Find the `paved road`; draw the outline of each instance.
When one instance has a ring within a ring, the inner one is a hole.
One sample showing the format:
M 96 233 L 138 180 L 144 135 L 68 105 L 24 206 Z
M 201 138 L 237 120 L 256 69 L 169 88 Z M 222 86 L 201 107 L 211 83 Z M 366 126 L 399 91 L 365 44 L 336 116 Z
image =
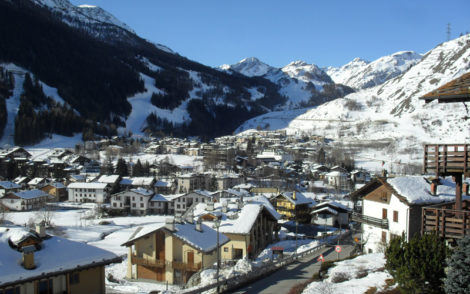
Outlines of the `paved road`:
M 316 260 L 320 254 L 323 254 L 325 260 L 337 260 L 337 252 L 334 251 L 334 247 L 327 247 L 317 254 L 306 257 L 284 268 L 277 271 L 270 275 L 247 286 L 229 293 L 239 294 L 246 293 L 279 294 L 288 293 L 291 288 L 296 285 L 304 282 L 310 279 L 313 275 L 319 271 L 321 263 Z M 349 256 L 354 247 L 353 245 L 341 245 L 342 251 L 340 254 L 340 258 Z

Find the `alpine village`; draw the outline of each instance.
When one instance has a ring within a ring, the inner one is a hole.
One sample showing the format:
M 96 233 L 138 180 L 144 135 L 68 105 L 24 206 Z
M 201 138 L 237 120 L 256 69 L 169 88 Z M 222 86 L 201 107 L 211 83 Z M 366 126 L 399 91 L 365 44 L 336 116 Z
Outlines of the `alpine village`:
M 251 56 L 235 64 L 213 68 L 188 59 L 165 46 L 149 42 L 104 9 L 89 5 L 74 6 L 69 0 L 0 0 L 0 294 L 94 293 L 364 293 L 368 294 L 433 293 L 470 293 L 470 115 L 466 102 L 470 102 L 470 34 L 445 41 L 423 54 L 404 50 L 370 62 L 357 58 L 342 67 L 323 68 L 298 60 L 278 69 Z

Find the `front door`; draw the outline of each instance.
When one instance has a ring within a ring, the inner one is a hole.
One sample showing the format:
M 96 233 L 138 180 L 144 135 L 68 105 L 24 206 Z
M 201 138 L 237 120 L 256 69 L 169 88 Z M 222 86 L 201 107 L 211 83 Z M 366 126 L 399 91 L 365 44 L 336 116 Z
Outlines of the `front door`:
M 190 264 L 194 264 L 194 252 L 192 251 L 188 251 L 187 254 L 187 263 Z

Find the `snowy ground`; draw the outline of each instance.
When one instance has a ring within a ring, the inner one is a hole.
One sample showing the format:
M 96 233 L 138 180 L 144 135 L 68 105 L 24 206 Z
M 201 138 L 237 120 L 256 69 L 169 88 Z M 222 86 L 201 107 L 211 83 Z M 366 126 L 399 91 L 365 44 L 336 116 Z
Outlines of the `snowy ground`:
M 384 269 L 385 262 L 384 255 L 381 253 L 362 255 L 350 260 L 347 260 L 336 262 L 334 267 L 329 269 L 328 276 L 325 280 L 311 283 L 303 292 L 303 294 L 323 294 L 327 293 L 332 294 L 360 294 L 365 293 L 370 287 L 376 287 L 378 291 L 384 288 L 386 279 L 390 279 L 391 277 Z
M 112 252 L 123 257 L 123 262 L 106 266 L 106 276 L 111 275 L 116 283 L 107 280 L 107 287 L 125 293 L 148 292 L 156 290 L 166 290 L 166 285 L 161 283 L 131 282 L 125 280 L 127 268 L 127 248 L 119 245 L 127 241 L 138 226 L 163 223 L 168 216 L 155 215 L 149 216 L 139 216 L 104 218 L 95 218 L 97 213 L 94 203 L 73 205 L 77 209 L 70 209 L 72 205 L 64 205 L 62 209 L 55 211 L 52 217 L 53 230 L 48 230 L 47 233 L 53 235 L 59 235 L 74 241 L 83 242 Z M 271 247 L 276 246 L 284 247 L 285 254 L 291 254 L 297 249 L 298 253 L 302 252 L 319 245 L 318 241 L 306 240 L 289 239 L 273 244 L 263 251 L 255 261 L 241 260 L 233 267 L 227 267 L 221 270 L 221 276 L 227 278 L 250 271 L 252 267 L 261 266 L 273 258 Z M 39 212 L 29 211 L 31 212 L 9 212 L 5 218 L 14 225 L 25 226 L 36 221 L 41 217 Z M 202 272 L 201 277 L 201 285 L 208 284 L 215 281 L 215 270 L 209 269 Z M 292 237 L 283 229 L 280 234 L 281 238 Z M 178 292 L 179 287 L 169 285 L 169 291 Z

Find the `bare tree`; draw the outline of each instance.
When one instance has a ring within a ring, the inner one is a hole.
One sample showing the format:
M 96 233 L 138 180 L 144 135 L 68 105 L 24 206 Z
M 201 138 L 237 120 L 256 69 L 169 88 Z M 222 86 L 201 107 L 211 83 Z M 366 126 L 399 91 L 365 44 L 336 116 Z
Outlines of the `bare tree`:
M 0 225 L 6 223 L 7 220 L 8 222 L 8 215 L 7 210 L 1 203 L 0 205 Z
M 39 222 L 43 222 L 46 227 L 51 227 L 53 226 L 52 221 L 55 215 L 55 209 L 51 206 L 44 203 L 44 204 L 36 213 L 36 218 Z

